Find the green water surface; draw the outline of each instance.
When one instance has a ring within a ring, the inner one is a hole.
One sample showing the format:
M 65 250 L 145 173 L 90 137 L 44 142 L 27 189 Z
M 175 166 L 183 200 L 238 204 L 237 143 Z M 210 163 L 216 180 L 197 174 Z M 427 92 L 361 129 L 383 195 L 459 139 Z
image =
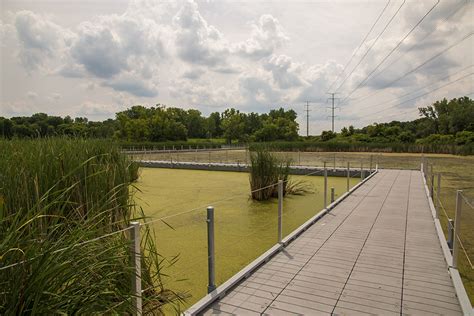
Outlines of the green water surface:
M 220 285 L 272 246 L 277 243 L 277 199 L 264 202 L 257 202 L 250 199 L 248 173 L 150 168 L 142 168 L 137 186 L 140 191 L 136 195 L 137 202 L 144 210 L 146 215 L 152 218 L 169 217 L 151 224 L 156 234 L 156 241 L 159 253 L 170 261 L 173 257 L 178 256 L 178 261 L 164 269 L 164 273 L 170 276 L 164 278 L 166 286 L 174 290 L 188 293 L 189 297 L 183 309 L 188 307 L 204 296 L 207 292 L 207 245 L 206 206 L 211 205 L 215 207 L 215 243 L 216 265 L 216 284 Z M 315 176 L 293 176 L 292 179 L 307 181 L 313 188 L 314 192 L 302 196 L 296 195 L 285 197 L 283 205 L 283 238 L 323 208 L 323 177 Z M 328 187 L 335 187 L 336 198 L 346 191 L 346 177 L 328 177 Z M 351 179 L 351 187 L 361 179 Z

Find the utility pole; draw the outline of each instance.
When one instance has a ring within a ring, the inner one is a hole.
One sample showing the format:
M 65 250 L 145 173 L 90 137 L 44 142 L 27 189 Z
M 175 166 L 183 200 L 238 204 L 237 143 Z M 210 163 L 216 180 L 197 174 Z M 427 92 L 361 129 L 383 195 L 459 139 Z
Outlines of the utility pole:
M 332 101 L 332 106 L 330 108 L 332 112 L 331 112 L 332 114 L 328 117 L 331 117 L 332 121 L 332 131 L 334 134 L 334 120 L 336 116 L 335 117 L 334 111 L 335 109 L 335 105 L 334 101 L 339 98 L 335 98 L 335 94 L 337 93 L 327 93 L 331 95 L 331 97 L 327 99 Z
M 305 108 L 306 114 L 306 120 L 307 118 L 306 122 L 307 132 L 307 137 L 309 137 L 309 113 L 310 111 L 309 106 L 309 102 L 311 101 L 306 101 L 306 106 L 305 104 L 306 110 Z

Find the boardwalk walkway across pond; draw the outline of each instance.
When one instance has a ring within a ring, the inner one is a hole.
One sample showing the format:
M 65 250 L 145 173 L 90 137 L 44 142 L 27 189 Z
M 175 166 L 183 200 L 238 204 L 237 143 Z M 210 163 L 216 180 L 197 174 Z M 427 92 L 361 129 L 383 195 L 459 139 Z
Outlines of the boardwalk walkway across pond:
M 299 237 L 220 299 L 212 303 L 203 313 L 207 315 L 219 314 L 250 315 L 266 314 L 271 315 L 347 315 L 368 314 L 391 315 L 410 314 L 414 315 L 427 314 L 458 315 L 462 313 L 440 244 L 420 171 L 398 170 L 380 170 L 378 173 L 303 233 Z

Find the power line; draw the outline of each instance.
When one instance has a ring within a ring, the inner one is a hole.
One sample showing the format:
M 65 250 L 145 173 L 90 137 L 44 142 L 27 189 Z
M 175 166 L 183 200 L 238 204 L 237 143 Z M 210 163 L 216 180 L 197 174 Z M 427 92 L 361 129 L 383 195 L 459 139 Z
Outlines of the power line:
M 343 102 L 347 99 L 364 84 L 377 69 L 393 54 L 410 35 L 424 20 L 439 4 L 441 0 L 438 0 L 422 18 L 414 25 L 411 29 L 397 44 L 378 64 L 365 78 L 365 79 L 360 82 L 342 101 Z
M 357 64 L 339 86 L 335 91 L 337 92 L 343 85 L 346 81 L 352 74 L 357 68 L 377 42 L 397 15 L 403 6 L 405 4 L 406 0 L 404 0 L 400 6 L 390 19 L 383 29 L 376 38 L 372 44 L 362 57 Z
M 443 88 L 453 84 L 466 78 L 470 76 L 474 75 L 474 72 L 473 72 L 459 78 L 455 80 L 438 87 L 427 92 L 410 99 L 401 102 L 386 108 L 382 109 L 379 111 L 370 114 L 368 117 L 381 113 L 387 110 L 403 104 L 417 99 L 426 95 L 430 94 Z
M 382 103 L 379 103 L 378 106 L 385 104 L 391 103 L 411 94 L 421 91 L 428 87 L 438 83 L 444 81 L 449 78 L 457 75 L 461 73 L 470 68 L 474 67 L 474 65 L 471 65 L 464 68 L 459 71 L 444 77 L 435 82 L 431 82 L 431 83 L 422 87 L 412 91 L 399 96 L 398 96 L 396 100 L 387 101 Z M 370 106 L 361 107 L 357 108 L 357 111 L 373 107 L 375 105 L 368 105 Z
M 370 79 L 373 79 L 380 75 L 394 64 L 400 61 L 401 59 L 400 57 L 404 56 L 410 52 L 410 51 L 419 46 L 419 42 L 420 43 L 433 34 L 434 32 L 438 30 L 439 27 L 439 23 L 436 28 L 435 28 L 430 32 L 425 35 L 421 40 L 416 42 L 408 49 L 404 51 L 402 55 L 399 56 L 399 58 L 395 59 L 389 64 L 382 69 L 376 74 Z M 467 4 L 463 1 L 460 6 L 459 6 L 454 10 L 446 17 L 443 19 L 443 23 L 444 23 L 458 12 L 459 12 L 461 8 L 465 6 Z M 361 98 L 357 98 L 355 104 L 359 102 Z M 348 97 L 343 101 L 344 103 Z
M 448 51 L 461 43 L 470 37 L 474 34 L 474 32 L 471 32 L 459 40 L 441 51 L 423 62 L 417 66 L 396 79 L 388 83 L 383 86 L 378 90 L 359 99 L 358 102 L 359 102 L 367 98 L 378 94 L 382 92 L 383 90 L 397 82 L 416 71 L 428 63 L 442 55 Z
M 364 38 L 357 48 L 353 53 L 349 60 L 345 65 L 343 69 L 332 83 L 326 92 L 327 93 L 330 91 L 333 86 L 344 72 L 349 64 L 350 64 L 354 57 L 365 42 L 368 37 L 373 30 L 375 26 L 378 22 L 388 6 L 391 1 L 392 0 L 388 0 L 388 1 L 381 12 L 380 13 L 368 32 L 365 36 Z
M 386 118 L 390 117 L 399 116 L 405 114 L 407 114 L 411 112 L 416 110 L 418 114 L 418 108 L 412 108 L 408 110 L 400 113 L 396 113 L 388 115 L 385 115 L 382 117 Z M 471 93 L 465 94 L 464 93 L 463 97 L 468 97 L 466 96 L 474 95 L 474 92 L 469 92 Z

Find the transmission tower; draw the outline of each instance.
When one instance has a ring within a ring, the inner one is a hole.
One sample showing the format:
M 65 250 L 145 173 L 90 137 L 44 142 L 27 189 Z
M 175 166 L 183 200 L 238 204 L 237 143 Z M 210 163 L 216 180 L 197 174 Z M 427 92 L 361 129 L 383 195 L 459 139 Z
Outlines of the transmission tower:
M 309 108 L 309 102 L 311 101 L 306 101 L 305 109 L 306 113 L 306 125 L 307 133 L 307 137 L 309 137 L 309 113 L 311 110 Z
M 332 132 L 334 132 L 334 121 L 335 117 L 336 117 L 334 113 L 335 109 L 335 100 L 339 99 L 340 98 L 335 98 L 335 95 L 338 94 L 334 92 L 332 93 L 327 93 L 331 95 L 331 97 L 327 99 L 330 100 L 331 100 L 331 107 L 328 108 L 331 109 L 331 113 L 333 113 L 328 117 L 331 117 L 332 123 Z

